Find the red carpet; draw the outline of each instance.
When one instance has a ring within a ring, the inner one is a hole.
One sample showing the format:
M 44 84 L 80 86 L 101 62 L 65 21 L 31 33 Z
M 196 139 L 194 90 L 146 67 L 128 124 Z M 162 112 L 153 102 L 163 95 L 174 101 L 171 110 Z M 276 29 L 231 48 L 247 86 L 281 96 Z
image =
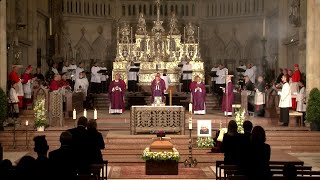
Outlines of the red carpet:
M 112 166 L 110 170 L 110 172 L 108 178 L 113 179 L 211 179 L 215 178 L 215 174 L 214 173 L 209 167 L 189 168 L 180 168 L 179 166 L 179 174 L 177 175 L 145 175 L 145 166 Z

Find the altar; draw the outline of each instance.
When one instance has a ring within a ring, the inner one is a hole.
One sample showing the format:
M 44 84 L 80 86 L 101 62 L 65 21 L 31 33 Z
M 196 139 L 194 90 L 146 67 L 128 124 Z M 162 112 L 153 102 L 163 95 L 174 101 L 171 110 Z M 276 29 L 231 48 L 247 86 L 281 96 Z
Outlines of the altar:
M 185 108 L 182 106 L 132 106 L 130 116 L 130 135 L 134 135 L 138 133 L 151 133 L 155 132 L 159 130 L 163 130 L 166 132 L 179 133 L 183 135 L 186 133 L 184 129 L 185 125 Z

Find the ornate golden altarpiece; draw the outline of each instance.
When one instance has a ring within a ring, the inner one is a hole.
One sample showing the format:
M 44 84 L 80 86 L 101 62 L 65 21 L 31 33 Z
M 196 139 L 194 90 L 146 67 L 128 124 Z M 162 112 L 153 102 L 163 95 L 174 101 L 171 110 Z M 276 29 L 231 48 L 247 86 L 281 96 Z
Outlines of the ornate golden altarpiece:
M 153 132 L 160 130 L 164 130 L 166 132 L 170 132 L 179 133 L 183 135 L 185 134 L 185 108 L 182 106 L 131 106 L 130 123 L 130 132 L 132 136 L 140 132 L 148 133 Z
M 159 72 L 162 73 L 164 68 L 168 71 L 167 75 L 170 76 L 171 81 L 170 86 L 175 86 L 180 84 L 181 68 L 177 66 L 186 60 L 189 59 L 193 69 L 193 77 L 199 75 L 204 80 L 204 69 L 202 60 L 200 55 L 199 38 L 199 28 L 194 27 L 190 22 L 183 29 L 183 37 L 178 28 L 178 20 L 173 13 L 169 23 L 169 30 L 167 33 L 162 25 L 163 21 L 160 21 L 160 0 L 156 0 L 157 10 L 157 20 L 153 22 L 154 24 L 150 32 L 147 32 L 146 23 L 143 13 L 141 13 L 138 21 L 137 28 L 133 40 L 133 33 L 132 29 L 126 22 L 120 27 L 118 27 L 117 34 L 117 49 L 116 58 L 113 63 L 112 80 L 115 74 L 119 73 L 124 81 L 127 82 L 128 67 L 131 61 L 133 61 L 140 64 L 139 79 L 139 86 L 150 86 L 151 82 L 155 78 L 155 73 Z

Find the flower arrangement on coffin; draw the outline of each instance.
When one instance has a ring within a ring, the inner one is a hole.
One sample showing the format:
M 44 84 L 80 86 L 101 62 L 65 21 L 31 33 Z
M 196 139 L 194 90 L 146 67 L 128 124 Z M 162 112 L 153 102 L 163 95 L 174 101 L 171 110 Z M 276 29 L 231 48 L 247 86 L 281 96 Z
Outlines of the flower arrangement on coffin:
M 160 137 L 161 138 L 166 136 L 165 131 L 161 130 L 157 131 L 156 135 L 157 133 L 157 137 Z
M 47 126 L 47 119 L 45 105 L 45 98 L 41 97 L 37 99 L 35 103 L 34 109 L 35 113 L 34 115 L 35 117 L 34 122 L 34 126 L 37 128 L 41 128 Z
M 197 140 L 197 147 L 200 148 L 210 148 L 214 147 L 215 142 L 214 141 L 212 138 L 213 137 L 198 137 Z
M 238 133 L 242 133 L 243 134 L 244 132 L 243 125 L 245 118 L 245 110 L 243 109 L 241 110 L 240 110 L 236 112 L 235 113 L 236 117 L 235 115 L 235 120 L 237 124 L 238 130 L 237 128 Z
M 148 146 L 144 151 L 142 157 L 143 160 L 154 160 L 158 161 L 165 160 L 173 160 L 177 162 L 179 161 L 180 157 L 180 155 L 176 148 L 173 148 L 173 152 L 150 152 L 150 148 Z

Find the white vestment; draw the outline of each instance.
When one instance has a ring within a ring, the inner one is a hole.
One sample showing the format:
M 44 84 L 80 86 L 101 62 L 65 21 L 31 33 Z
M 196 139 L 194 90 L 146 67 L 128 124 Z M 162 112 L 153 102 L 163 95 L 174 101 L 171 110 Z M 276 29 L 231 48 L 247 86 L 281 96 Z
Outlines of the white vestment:
M 221 68 L 223 69 L 218 69 L 216 73 L 217 77 L 218 76 L 216 80 L 216 84 L 226 84 L 226 73 L 228 69 L 226 68 Z
M 79 78 L 79 73 L 84 71 L 84 69 L 80 67 L 77 67 L 75 71 L 75 80 Z
M 97 83 L 101 83 L 101 80 L 100 73 L 97 72 L 100 71 L 100 67 L 94 66 L 91 68 L 91 82 Z
M 89 85 L 88 79 L 86 78 L 81 78 L 76 79 L 74 87 L 74 91 L 81 92 L 85 93 L 84 94 L 84 98 L 85 97 L 87 96 L 87 92 Z
M 255 83 L 255 68 L 252 67 L 252 68 L 246 70 L 244 74 L 244 76 L 248 76 L 251 82 L 254 83 Z

